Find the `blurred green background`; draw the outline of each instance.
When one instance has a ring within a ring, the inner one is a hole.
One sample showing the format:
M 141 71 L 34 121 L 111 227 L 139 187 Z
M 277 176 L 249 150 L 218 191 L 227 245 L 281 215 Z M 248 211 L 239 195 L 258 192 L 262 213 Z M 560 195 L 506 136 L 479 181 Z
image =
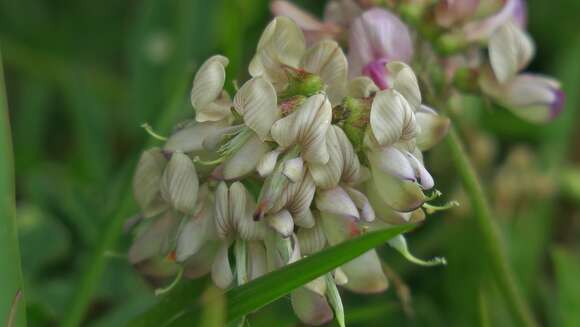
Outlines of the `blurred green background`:
M 151 141 L 139 126 L 146 121 L 165 134 L 175 122 L 193 114 L 187 96 L 196 67 L 209 55 L 220 53 L 230 58 L 229 79 L 246 80 L 246 67 L 261 31 L 270 18 L 267 0 L 110 0 L 92 1 L 60 0 L 0 0 L 0 37 L 15 155 L 17 219 L 29 326 L 59 326 L 82 296 L 95 287 L 87 315 L 82 318 L 82 326 L 120 326 L 157 301 L 150 287 L 132 269 L 124 257 L 131 237 L 122 233 L 122 223 L 136 211 L 129 186 L 131 172 L 140 151 Z M 468 99 L 464 104 L 461 129 L 471 154 L 485 180 L 494 211 L 507 241 L 509 255 L 523 292 L 543 326 L 580 326 L 580 246 L 579 231 L 580 175 L 579 100 L 580 72 L 580 31 L 577 27 L 580 0 L 544 1 L 529 1 L 529 27 L 539 50 L 530 70 L 557 76 L 563 83 L 568 99 L 564 114 L 546 127 L 523 123 L 503 110 L 489 110 L 484 102 Z M 488 273 L 479 256 L 481 252 L 467 204 L 446 159 L 445 149 L 435 149 L 428 157 L 434 175 L 447 197 L 460 200 L 462 208 L 436 215 L 409 236 L 410 246 L 419 257 L 445 256 L 450 264 L 445 268 L 423 268 L 411 265 L 387 248 L 379 250 L 393 272 L 390 291 L 380 295 L 364 296 L 343 292 L 348 326 L 474 326 L 487 311 L 491 326 L 511 325 L 505 306 L 491 281 L 483 288 L 478 281 Z M 249 326 L 299 326 L 286 298 L 249 317 Z M 302 6 L 320 14 L 325 1 L 299 1 Z M 102 268 L 101 278 L 86 277 L 87 272 L 99 275 Z

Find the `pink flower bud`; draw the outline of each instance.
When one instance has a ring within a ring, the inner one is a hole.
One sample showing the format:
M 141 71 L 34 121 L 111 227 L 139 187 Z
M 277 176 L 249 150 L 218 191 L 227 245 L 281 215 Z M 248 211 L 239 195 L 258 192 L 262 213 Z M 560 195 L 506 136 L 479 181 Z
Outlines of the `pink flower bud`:
M 409 31 L 405 24 L 396 16 L 390 12 L 384 9 L 375 8 L 369 10 L 353 21 L 350 32 L 349 45 L 349 51 L 350 75 L 352 79 L 363 74 L 369 77 L 382 89 L 388 88 L 386 63 L 392 61 L 398 61 L 409 62 L 413 54 L 413 50 L 411 38 Z

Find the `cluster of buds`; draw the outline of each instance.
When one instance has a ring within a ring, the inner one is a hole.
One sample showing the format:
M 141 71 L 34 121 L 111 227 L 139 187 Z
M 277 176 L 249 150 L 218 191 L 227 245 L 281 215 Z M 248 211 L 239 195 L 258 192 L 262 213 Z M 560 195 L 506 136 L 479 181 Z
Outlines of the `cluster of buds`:
M 303 31 L 288 17 L 277 17 L 265 28 L 249 67 L 251 78 L 240 87 L 232 98 L 224 89 L 228 59 L 218 55 L 209 58 L 199 69 L 194 79 L 190 98 L 195 111 L 194 119 L 179 124 L 167 139 L 151 133 L 165 142 L 163 146 L 146 150 L 141 157 L 134 178 L 134 195 L 141 209 L 141 219 L 129 255 L 130 261 L 145 275 L 157 277 L 175 274 L 192 278 L 210 273 L 215 284 L 222 288 L 240 285 L 278 268 L 370 230 L 389 228 L 396 224 L 422 221 L 426 214 L 440 207 L 427 203 L 441 194 L 434 189 L 434 180 L 423 164 L 422 151 L 427 150 L 445 135 L 450 121 L 421 103 L 421 93 L 414 73 L 408 65 L 399 61 L 389 61 L 390 87 L 378 87 L 371 78 L 363 76 L 349 78 L 348 60 L 338 43 L 329 39 L 319 40 L 308 48 Z M 335 285 L 341 285 L 350 290 L 365 293 L 381 292 L 389 286 L 381 262 L 374 249 L 292 293 L 292 305 L 300 319 L 309 324 L 320 324 L 331 319 L 340 302 Z M 410 255 L 404 236 L 399 236 L 389 244 L 414 263 L 429 265 L 444 263 L 443 259 L 424 261 Z

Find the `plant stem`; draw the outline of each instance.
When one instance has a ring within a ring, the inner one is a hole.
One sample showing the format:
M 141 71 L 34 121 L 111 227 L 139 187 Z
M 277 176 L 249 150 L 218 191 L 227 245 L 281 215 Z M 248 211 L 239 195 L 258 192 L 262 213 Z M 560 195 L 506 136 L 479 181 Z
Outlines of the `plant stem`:
M 483 190 L 477 175 L 466 154 L 460 139 L 453 126 L 444 142 L 450 151 L 452 160 L 459 174 L 466 192 L 471 203 L 477 224 L 482 236 L 483 244 L 490 267 L 494 278 L 507 302 L 509 309 L 520 326 L 537 326 L 537 325 L 519 290 L 516 285 L 516 281 L 514 275 L 508 262 L 507 256 L 504 250 L 504 243 L 501 237 L 499 228 L 493 219 Z
M 0 54 L 0 179 L 0 325 L 6 325 L 10 327 L 26 326 L 25 305 L 22 293 L 22 277 L 15 208 L 15 194 L 13 156 L 10 127 L 2 67 L 2 59 Z

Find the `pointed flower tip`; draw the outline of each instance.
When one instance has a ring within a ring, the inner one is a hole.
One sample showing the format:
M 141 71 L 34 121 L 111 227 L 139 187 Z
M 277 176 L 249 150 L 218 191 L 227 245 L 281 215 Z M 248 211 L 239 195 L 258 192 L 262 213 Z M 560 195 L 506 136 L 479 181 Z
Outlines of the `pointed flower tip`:
M 555 98 L 551 105 L 550 106 L 550 111 L 549 120 L 552 120 L 559 116 L 562 112 L 563 111 L 565 102 L 566 96 L 563 90 L 559 89 L 554 89 L 554 92 Z

